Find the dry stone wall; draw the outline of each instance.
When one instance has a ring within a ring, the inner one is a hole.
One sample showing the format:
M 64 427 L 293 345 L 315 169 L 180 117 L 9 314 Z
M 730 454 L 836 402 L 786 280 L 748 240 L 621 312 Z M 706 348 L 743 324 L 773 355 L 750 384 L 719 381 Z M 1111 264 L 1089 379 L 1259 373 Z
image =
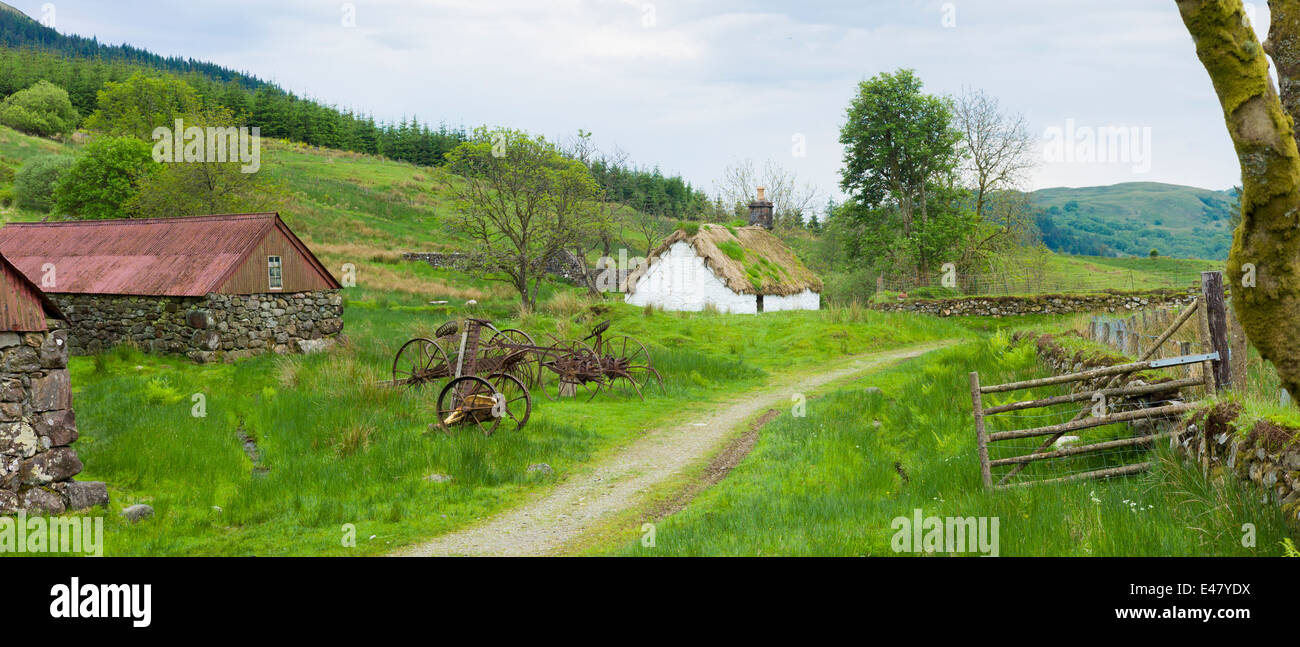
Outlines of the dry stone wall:
M 0 332 L 0 515 L 24 510 L 53 514 L 107 504 L 108 497 L 105 483 L 73 481 L 83 466 L 72 446 L 78 436 L 72 404 L 72 395 L 68 369 L 68 331 L 61 322 L 52 321 L 50 332 L 32 333 Z
M 894 312 L 917 312 L 941 317 L 956 316 L 989 316 L 996 317 L 1035 314 L 1066 314 L 1084 312 L 1122 313 L 1150 307 L 1191 303 L 1197 297 L 1199 289 L 1182 290 L 1161 290 L 1137 292 L 1112 292 L 1092 294 L 1069 294 L 1022 296 L 968 297 L 941 299 L 919 299 L 871 305 L 872 309 Z
M 343 304 L 338 289 L 309 292 L 242 295 L 210 294 L 204 297 L 146 297 L 111 295 L 49 294 L 68 319 L 69 331 L 68 343 L 73 354 L 93 354 L 120 344 L 130 343 L 148 352 L 184 355 L 201 362 L 246 357 L 261 353 L 313 352 L 328 346 L 343 329 Z

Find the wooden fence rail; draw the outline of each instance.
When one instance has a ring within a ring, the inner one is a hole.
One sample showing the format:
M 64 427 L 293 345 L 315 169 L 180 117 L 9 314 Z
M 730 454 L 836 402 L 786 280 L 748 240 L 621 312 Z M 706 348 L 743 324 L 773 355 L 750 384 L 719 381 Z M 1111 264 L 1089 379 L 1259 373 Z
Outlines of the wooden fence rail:
M 1099 469 L 1055 478 L 1011 483 L 1010 479 L 1031 463 L 1043 460 L 1073 457 L 1102 451 L 1142 446 L 1178 432 L 1168 432 L 1054 449 L 1053 444 L 1066 433 L 1113 424 L 1177 416 L 1194 410 L 1198 405 L 1184 401 L 1111 413 L 1108 406 L 1112 398 L 1135 398 L 1160 394 L 1179 394 L 1184 389 L 1200 386 L 1212 391 L 1228 383 L 1230 376 L 1223 310 L 1222 276 L 1204 278 L 1202 297 L 1179 312 L 1169 326 L 1148 345 L 1136 341 L 1140 361 L 1082 371 L 1069 374 L 995 385 L 982 385 L 977 371 L 969 374 L 981 478 L 985 487 L 1000 488 L 1039 483 L 1050 483 L 1133 474 L 1149 469 L 1150 462 Z M 1090 403 L 1067 422 L 1033 428 L 989 432 L 986 423 L 987 416 L 1085 401 L 1100 402 L 1104 412 L 1098 414 Z M 1166 342 L 1198 311 L 1202 314 L 1200 324 L 1214 352 L 1191 355 L 1186 344 L 1181 345 L 1182 356 L 1170 358 L 1152 359 Z M 1075 383 L 1086 383 L 1104 380 L 1100 388 L 1051 397 L 1020 401 L 984 408 L 984 395 Z M 1151 384 L 1115 386 L 1123 376 L 1136 372 L 1200 364 L 1203 368 L 1200 375 Z M 990 443 L 1043 436 L 1047 437 L 1032 453 L 989 460 Z M 992 469 L 1005 466 L 1012 467 L 994 485 Z

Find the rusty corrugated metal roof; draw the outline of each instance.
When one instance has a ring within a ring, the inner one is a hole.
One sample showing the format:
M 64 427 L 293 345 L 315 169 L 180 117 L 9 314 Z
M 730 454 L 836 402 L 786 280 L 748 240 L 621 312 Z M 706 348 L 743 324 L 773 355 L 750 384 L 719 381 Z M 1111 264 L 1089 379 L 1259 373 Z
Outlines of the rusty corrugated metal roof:
M 201 296 L 215 291 L 279 220 L 275 212 L 157 219 L 80 221 L 45 223 L 12 223 L 0 228 L 0 252 L 30 279 L 44 275 L 52 264 L 55 282 L 48 292 L 65 293 L 176 296 Z
M 0 332 L 37 332 L 47 330 L 46 317 L 62 319 L 62 315 L 57 308 L 42 291 L 0 253 Z

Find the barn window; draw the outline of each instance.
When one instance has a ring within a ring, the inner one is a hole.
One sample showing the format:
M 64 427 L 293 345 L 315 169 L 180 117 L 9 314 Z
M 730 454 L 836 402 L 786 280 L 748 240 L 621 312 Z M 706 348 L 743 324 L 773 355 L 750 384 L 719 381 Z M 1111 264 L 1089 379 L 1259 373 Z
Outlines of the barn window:
M 282 280 L 282 265 L 280 256 L 268 256 L 268 281 L 269 289 L 274 290 L 282 289 L 283 285 Z

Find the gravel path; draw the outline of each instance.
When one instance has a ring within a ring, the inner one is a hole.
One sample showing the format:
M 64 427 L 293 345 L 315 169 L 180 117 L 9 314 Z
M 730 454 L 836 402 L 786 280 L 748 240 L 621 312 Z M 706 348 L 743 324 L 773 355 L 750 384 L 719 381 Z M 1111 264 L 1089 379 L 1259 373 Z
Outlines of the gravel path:
M 940 342 L 855 357 L 830 370 L 754 391 L 716 406 L 710 412 L 683 411 L 681 425 L 652 430 L 631 443 L 627 448 L 563 482 L 546 495 L 471 526 L 397 552 L 396 556 L 526 556 L 551 555 L 610 515 L 640 504 L 646 490 L 703 460 L 722 445 L 745 419 L 770 407 L 788 411 L 793 393 L 805 393 L 832 382 L 930 352 L 952 342 Z

